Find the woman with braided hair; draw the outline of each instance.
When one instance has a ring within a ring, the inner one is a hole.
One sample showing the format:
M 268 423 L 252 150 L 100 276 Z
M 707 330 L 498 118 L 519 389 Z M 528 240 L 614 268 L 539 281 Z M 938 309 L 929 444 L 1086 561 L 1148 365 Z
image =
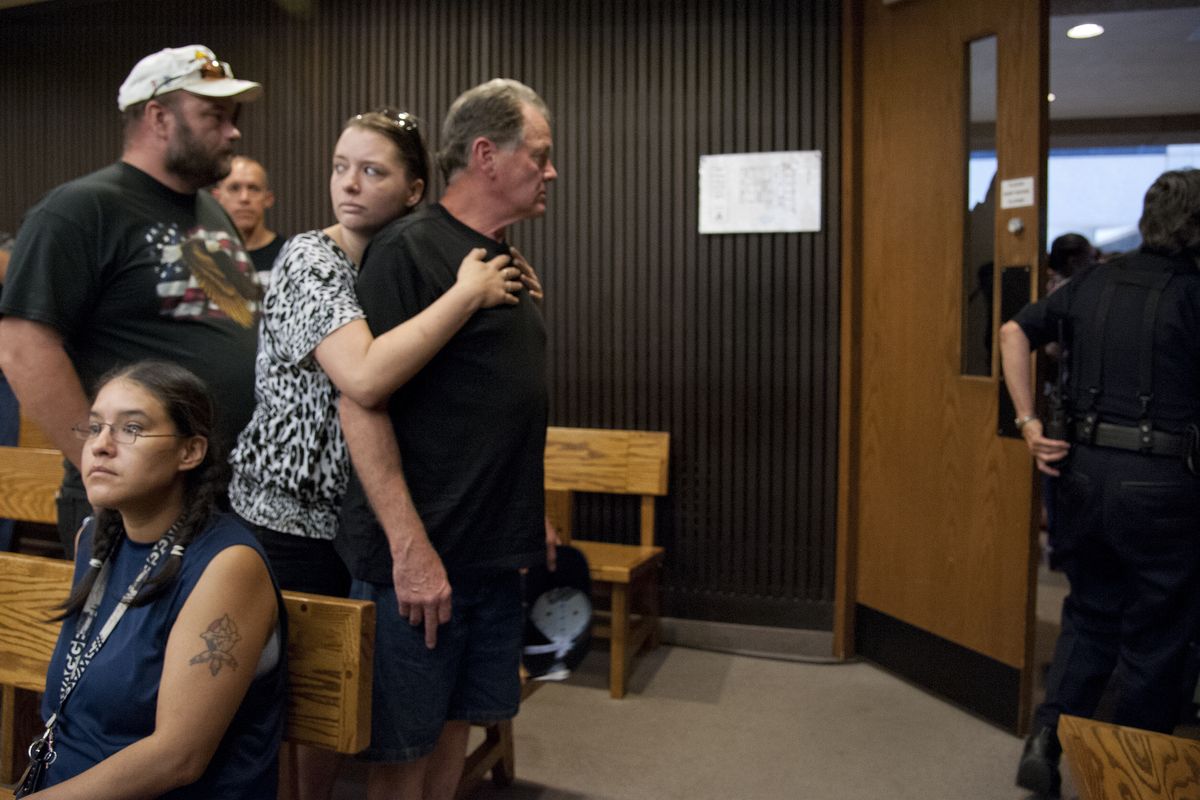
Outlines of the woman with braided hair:
M 184 368 L 164 362 L 140 362 L 109 374 L 101 381 L 88 420 L 74 429 L 83 442 L 83 482 L 96 514 L 78 533 L 74 589 L 63 607 L 63 628 L 50 664 L 42 710 L 48 729 L 30 751 L 43 766 L 41 780 L 25 789 L 46 800 L 61 797 L 275 798 L 277 790 L 277 757 L 284 719 L 284 615 L 275 582 L 256 538 L 235 516 L 216 512 L 213 501 L 221 489 L 222 455 L 211 450 L 213 402 L 203 382 Z

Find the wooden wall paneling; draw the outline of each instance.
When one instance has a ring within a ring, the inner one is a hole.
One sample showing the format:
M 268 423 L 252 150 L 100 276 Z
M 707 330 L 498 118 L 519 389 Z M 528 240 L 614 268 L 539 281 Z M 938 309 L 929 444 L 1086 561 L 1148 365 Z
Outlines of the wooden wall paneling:
M 821 485 L 837 486 L 836 464 L 838 413 L 837 390 L 840 373 L 838 358 L 840 311 L 840 280 L 834 272 L 814 271 L 822 288 L 823 323 L 817 337 L 822 358 L 821 379 L 817 382 L 823 387 L 820 420 L 821 436 L 813 451 L 835 456 L 821 458 Z M 842 78 L 840 68 L 840 10 L 827 6 L 821 10 L 822 36 L 818 37 L 822 54 L 822 70 L 827 79 L 818 100 L 822 118 L 822 139 L 838 138 L 835 132 L 840 130 L 840 89 Z M 820 581 L 809 584 L 832 588 L 835 582 L 835 551 L 810 535 L 810 555 L 821 564 Z M 833 234 L 815 243 L 814 263 L 841 263 L 840 238 Z M 820 494 L 821 514 L 813 528 L 836 529 L 836 492 Z M 824 165 L 829 186 L 837 186 L 842 167 L 840 147 L 829 147 Z M 826 195 L 826 212 L 832 220 L 843 220 L 840 192 L 832 191 Z
M 861 344 L 860 307 L 862 129 L 857 121 L 862 112 L 862 5 L 860 0 L 847 0 L 842 10 L 841 82 L 840 109 L 842 124 L 840 187 L 841 236 L 839 389 L 837 482 L 839 487 L 836 506 L 837 530 L 834 605 L 833 654 L 846 659 L 855 655 L 854 627 L 855 623 L 858 494 L 856 481 L 859 425 L 858 407 L 861 371 L 856 357 Z
M 838 209 L 840 6 L 839 0 L 682 0 L 672 3 L 608 0 L 587 5 L 518 0 L 456 2 L 363 0 L 315 3 L 310 17 L 291 16 L 267 0 L 212 0 L 199 15 L 181 0 L 113 0 L 84 4 L 54 2 L 0 13 L 0 96 L 28 134 L 1 142 L 0 228 L 10 227 L 46 189 L 111 161 L 120 151 L 114 91 L 134 61 L 156 46 L 206 42 L 242 76 L 264 82 L 266 95 L 242 113 L 243 149 L 266 163 L 279 199 L 269 219 L 283 233 L 329 225 L 328 162 L 341 123 L 348 115 L 386 103 L 403 105 L 421 117 L 431 150 L 438 148 L 443 111 L 461 90 L 491 75 L 508 74 L 536 87 L 552 106 L 559 174 L 545 219 L 513 226 L 512 238 L 537 266 L 546 286 L 553 420 L 559 424 L 669 430 L 673 435 L 672 492 L 659 505 L 660 537 L 669 552 L 664 578 L 666 613 L 685 617 L 821 628 L 832 623 L 838 338 Z M 697 229 L 698 161 L 701 154 L 819 148 L 824 154 L 824 229 L 816 234 L 700 236 Z M 636 536 L 637 509 L 581 496 L 578 513 L 623 541 Z M 105 41 L 103 59 L 94 54 L 97 39 Z
M 671 178 L 658 188 L 665 205 L 659 218 L 664 222 L 665 234 L 658 237 L 659 247 L 656 251 L 656 261 L 662 263 L 666 288 L 663 299 L 675 312 L 671 315 L 660 315 L 664 339 L 674 342 L 674 347 L 665 348 L 669 362 L 669 401 L 664 410 L 666 419 L 673 420 L 678 429 L 695 430 L 695 415 L 699 392 L 694 391 L 693 376 L 688 366 L 690 352 L 696 345 L 694 336 L 677 334 L 694 330 L 694 314 L 688 304 L 687 286 L 692 264 L 689 248 L 695 237 L 688 236 L 683 201 L 686 172 L 683 162 L 689 127 L 679 123 L 690 98 L 686 40 L 686 22 L 670 26 L 664 22 L 659 41 L 666 42 L 657 59 L 663 78 L 659 86 L 664 105 L 661 109 L 663 121 L 658 136 L 661 143 L 657 163 L 665 165 Z M 682 493 L 681 502 L 672 504 L 682 518 L 693 518 L 697 496 L 694 490 L 698 455 L 694 444 L 695 436 L 687 436 L 685 441 L 677 441 L 672 468 L 674 491 Z M 701 580 L 702 560 L 695 557 L 707 535 L 707 526 L 702 526 L 686 537 L 673 537 L 674 527 L 663 529 L 660 525 L 660 541 L 673 552 L 678 552 L 676 572 L 682 581 L 695 585 Z M 673 259 L 667 257 L 668 252 L 676 255 Z

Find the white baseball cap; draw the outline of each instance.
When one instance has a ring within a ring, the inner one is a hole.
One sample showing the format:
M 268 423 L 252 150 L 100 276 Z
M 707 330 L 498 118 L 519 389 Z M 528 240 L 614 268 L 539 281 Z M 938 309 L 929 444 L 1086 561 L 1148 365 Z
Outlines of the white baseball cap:
M 228 63 L 219 61 L 210 49 L 202 45 L 193 45 L 185 47 L 167 48 L 143 58 L 135 66 L 119 89 L 118 106 L 121 111 L 157 96 L 180 90 L 207 97 L 222 98 L 236 97 L 240 102 L 254 101 L 262 94 L 262 86 L 255 82 L 235 79 Z

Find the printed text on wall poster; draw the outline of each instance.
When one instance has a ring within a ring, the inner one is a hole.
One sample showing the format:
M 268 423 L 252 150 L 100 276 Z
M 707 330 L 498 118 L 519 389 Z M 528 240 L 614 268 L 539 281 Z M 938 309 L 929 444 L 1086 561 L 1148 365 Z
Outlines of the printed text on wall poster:
M 814 232 L 821 230 L 821 151 L 792 151 L 784 152 L 709 155 L 700 156 L 699 229 L 700 234 Z

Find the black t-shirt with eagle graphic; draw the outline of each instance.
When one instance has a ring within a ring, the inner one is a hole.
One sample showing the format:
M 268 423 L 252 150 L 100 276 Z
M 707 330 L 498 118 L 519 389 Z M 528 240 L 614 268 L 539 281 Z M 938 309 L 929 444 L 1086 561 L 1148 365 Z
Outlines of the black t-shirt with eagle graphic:
M 223 209 L 209 193 L 178 194 L 129 164 L 119 162 L 53 189 L 29 211 L 18 235 L 0 305 L 0 313 L 44 323 L 58 330 L 86 391 L 91 392 L 97 379 L 114 367 L 151 357 L 177 362 L 205 380 L 217 401 L 217 432 L 227 449 L 249 418 L 254 405 L 253 384 L 261 286 L 238 233 Z

